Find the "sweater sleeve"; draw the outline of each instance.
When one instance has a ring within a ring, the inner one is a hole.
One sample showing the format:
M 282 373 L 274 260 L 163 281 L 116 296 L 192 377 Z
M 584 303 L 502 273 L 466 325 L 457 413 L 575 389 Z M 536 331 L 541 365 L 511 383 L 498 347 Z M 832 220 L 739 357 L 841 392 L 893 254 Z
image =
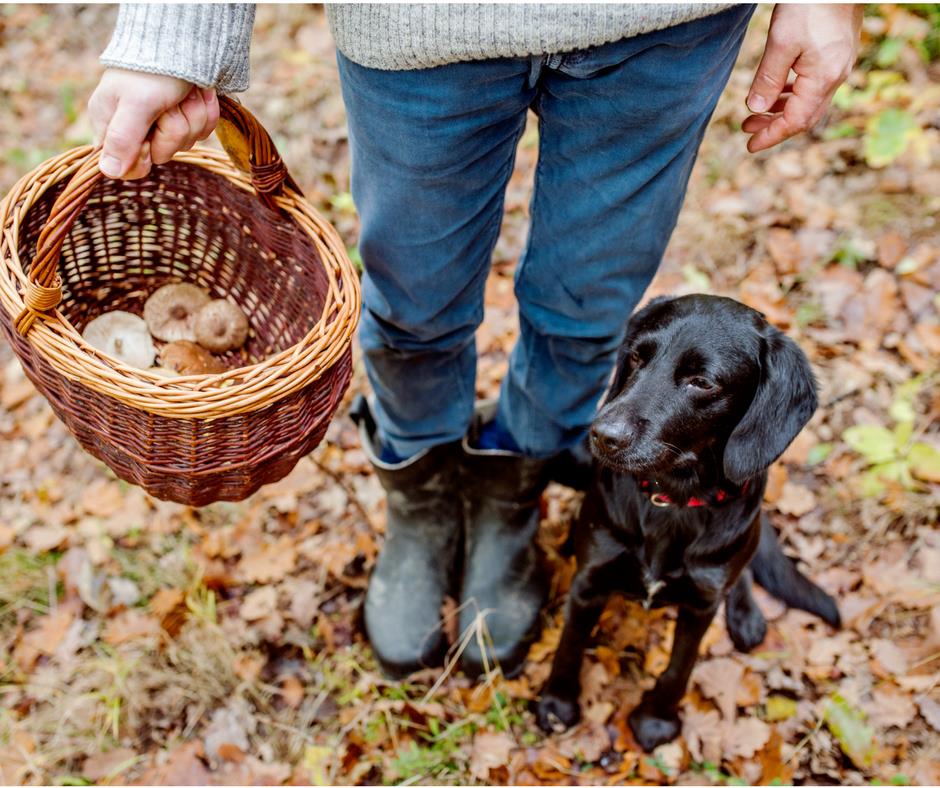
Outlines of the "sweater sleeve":
M 237 92 L 247 89 L 249 82 L 249 51 L 255 8 L 253 4 L 217 3 L 207 4 L 122 3 L 119 9 L 115 31 L 100 60 L 107 66 L 174 76 L 204 87 L 214 87 L 221 92 Z

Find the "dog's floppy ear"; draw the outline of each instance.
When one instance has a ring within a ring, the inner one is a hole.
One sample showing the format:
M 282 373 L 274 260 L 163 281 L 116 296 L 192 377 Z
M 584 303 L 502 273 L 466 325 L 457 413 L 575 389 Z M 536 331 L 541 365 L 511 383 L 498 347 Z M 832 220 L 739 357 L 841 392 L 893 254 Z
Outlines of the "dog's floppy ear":
M 731 434 L 724 452 L 724 474 L 732 483 L 739 484 L 770 466 L 783 452 L 811 417 L 817 406 L 816 383 L 808 360 L 797 344 L 773 327 L 769 327 L 762 333 L 761 378 L 750 406 Z
M 631 367 L 627 350 L 630 337 L 645 320 L 662 305 L 675 299 L 665 296 L 657 296 L 642 308 L 631 316 L 626 326 L 624 338 L 618 352 L 613 376 L 602 404 L 607 404 L 620 392 L 630 375 Z

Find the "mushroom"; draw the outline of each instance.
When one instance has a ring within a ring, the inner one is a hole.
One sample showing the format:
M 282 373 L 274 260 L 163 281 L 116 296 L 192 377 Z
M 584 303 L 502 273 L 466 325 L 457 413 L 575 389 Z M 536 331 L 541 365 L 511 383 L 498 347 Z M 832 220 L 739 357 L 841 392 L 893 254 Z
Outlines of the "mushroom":
M 164 346 L 160 353 L 162 367 L 179 373 L 183 375 L 208 374 L 216 374 L 225 371 L 225 366 L 207 350 L 200 346 L 187 340 L 178 340 Z
M 248 320 L 240 308 L 227 300 L 217 299 L 210 302 L 201 308 L 196 316 L 195 325 L 196 340 L 204 347 L 214 352 L 222 352 L 240 347 L 245 343 L 248 333 Z
M 170 342 L 181 340 L 195 341 L 194 327 L 195 316 L 199 309 L 208 303 L 210 299 L 208 294 L 197 286 L 185 283 L 163 285 L 149 297 L 144 307 L 144 318 L 151 334 L 158 339 Z
M 88 323 L 84 329 L 82 336 L 92 347 L 116 358 L 131 367 L 145 369 L 153 364 L 156 351 L 144 320 L 137 316 L 128 312 L 119 310 L 102 314 Z

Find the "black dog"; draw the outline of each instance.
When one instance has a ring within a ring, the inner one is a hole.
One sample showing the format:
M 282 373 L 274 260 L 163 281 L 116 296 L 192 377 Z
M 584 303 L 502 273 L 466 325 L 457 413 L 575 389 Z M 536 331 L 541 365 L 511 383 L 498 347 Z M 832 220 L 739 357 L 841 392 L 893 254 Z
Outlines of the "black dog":
M 549 680 L 537 709 L 540 727 L 556 732 L 577 722 L 580 669 L 584 650 L 609 594 L 618 592 L 652 606 L 679 605 L 674 644 L 668 667 L 630 716 L 629 723 L 638 743 L 647 751 L 676 737 L 680 729 L 678 710 L 703 637 L 721 602 L 725 600 L 728 631 L 736 647 L 747 652 L 763 641 L 767 625 L 750 592 L 752 578 L 788 605 L 810 611 L 837 628 L 841 618 L 832 598 L 797 571 L 780 549 L 774 529 L 760 511 L 769 466 L 785 449 L 813 414 L 817 403 L 814 378 L 808 360 L 796 344 L 768 324 L 759 313 L 731 299 L 698 295 L 653 301 L 631 319 L 609 395 L 592 424 L 590 438 L 595 473 L 573 533 L 579 568 L 570 591 L 565 626 Z

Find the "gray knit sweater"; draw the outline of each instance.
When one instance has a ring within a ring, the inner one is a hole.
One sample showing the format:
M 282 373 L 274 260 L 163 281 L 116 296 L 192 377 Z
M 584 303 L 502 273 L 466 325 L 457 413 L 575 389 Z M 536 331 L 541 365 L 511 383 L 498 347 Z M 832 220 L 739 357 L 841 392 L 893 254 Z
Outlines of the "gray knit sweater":
M 336 44 L 347 58 L 366 67 L 388 70 L 427 68 L 458 61 L 558 53 L 595 46 L 668 27 L 719 12 L 731 4 L 599 4 L 583 3 L 501 4 L 479 3 L 424 4 L 339 3 L 327 5 L 327 13 Z M 213 86 L 227 93 L 248 88 L 248 53 L 255 8 L 252 4 L 121 4 L 115 32 L 101 59 L 105 65 L 180 77 L 201 86 Z

